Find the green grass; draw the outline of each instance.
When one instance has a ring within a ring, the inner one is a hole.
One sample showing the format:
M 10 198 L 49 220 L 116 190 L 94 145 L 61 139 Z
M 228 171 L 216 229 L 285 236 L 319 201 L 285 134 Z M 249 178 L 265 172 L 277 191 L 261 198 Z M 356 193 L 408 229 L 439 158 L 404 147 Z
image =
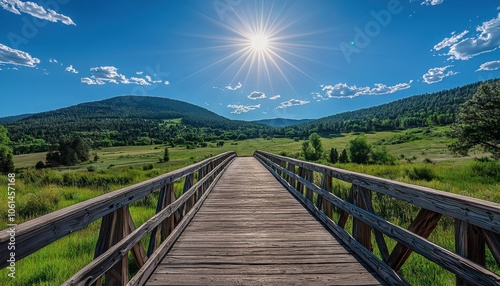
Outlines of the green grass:
M 184 147 L 169 148 L 170 162 L 159 163 L 166 145 L 112 147 L 91 151 L 101 158 L 95 162 L 88 162 L 77 166 L 38 170 L 31 168 L 39 161 L 45 159 L 45 153 L 40 153 L 14 156 L 16 167 L 23 169 L 18 173 L 16 185 L 17 190 L 16 209 L 19 213 L 17 224 L 44 214 L 106 193 L 194 163 L 229 150 L 234 150 L 241 156 L 252 156 L 255 150 L 263 150 L 273 153 L 296 157 L 300 156 L 302 142 L 284 138 L 254 139 L 240 141 L 227 141 L 220 149 L 210 142 L 207 147 L 188 150 Z M 399 159 L 395 165 L 375 165 L 335 164 L 336 167 L 477 198 L 500 203 L 500 166 L 494 162 L 479 162 L 471 159 L 488 155 L 477 150 L 469 157 L 456 157 L 447 150 L 450 139 L 442 136 L 448 127 L 439 127 L 428 131 L 417 129 L 395 132 L 380 132 L 366 135 L 367 140 L 375 146 L 386 146 L 390 153 Z M 16 285 L 56 285 L 65 281 L 92 260 L 100 222 L 96 221 L 83 230 L 67 236 L 18 262 Z M 407 263 L 400 272 L 412 283 L 418 285 L 447 285 L 455 283 L 453 275 L 418 255 L 412 254 Z M 406 203 L 374 195 L 374 206 L 380 215 L 394 223 L 407 227 L 418 210 Z M 137 226 L 153 216 L 157 199 L 154 195 L 151 199 L 141 200 L 129 208 Z M 431 236 L 430 240 L 449 249 L 454 249 L 453 228 L 448 225 L 449 219 L 444 219 Z M 342 134 L 322 137 L 323 147 L 327 153 L 333 147 L 341 151 L 356 134 Z M 336 182 L 336 194 L 346 199 L 350 185 L 343 182 Z M 0 215 L 5 217 L 7 213 L 6 196 L 0 196 Z M 7 272 L 4 268 L 0 273 L 0 285 L 9 285 L 13 281 L 6 278 Z M 498 267 L 489 254 L 487 266 L 498 272 Z M 5 186 L 7 182 L 6 176 L 0 176 L 0 184 Z M 143 165 L 153 164 L 153 170 L 143 170 Z M 181 183 L 175 186 L 178 196 L 182 189 Z M 147 235 L 142 242 L 146 247 L 149 240 Z M 95 171 L 90 172 L 86 169 L 90 166 L 95 166 Z M 388 240 L 389 250 L 396 244 Z M 409 139 L 409 141 L 396 144 L 390 143 Z M 2 220 L 0 227 L 5 229 L 6 223 Z M 330 164 L 323 158 L 319 163 Z M 174 120 L 164 124 L 176 124 Z

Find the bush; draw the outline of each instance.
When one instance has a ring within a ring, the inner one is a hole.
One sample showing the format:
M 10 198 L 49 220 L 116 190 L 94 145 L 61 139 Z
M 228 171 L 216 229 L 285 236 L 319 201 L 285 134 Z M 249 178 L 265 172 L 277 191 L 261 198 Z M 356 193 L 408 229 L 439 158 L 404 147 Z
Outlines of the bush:
M 473 162 L 471 167 L 474 174 L 478 176 L 492 178 L 498 181 L 500 181 L 500 162 L 496 161 L 482 161 L 478 160 L 477 162 Z
M 151 170 L 155 167 L 154 166 L 151 162 L 150 164 L 146 164 L 142 166 L 143 171 Z
M 413 180 L 420 180 L 431 181 L 437 177 L 430 168 L 426 167 L 414 167 L 411 169 L 406 169 L 404 175 L 410 179 Z
M 36 169 L 41 169 L 45 167 L 45 165 L 43 161 L 38 161 L 35 166 Z
M 370 163 L 375 164 L 395 165 L 396 159 L 393 155 L 389 154 L 387 149 L 385 146 L 381 148 L 372 149 L 370 156 Z
M 98 169 L 97 168 L 95 165 L 91 165 L 87 167 L 87 171 L 90 172 L 94 172 Z
M 369 155 L 371 151 L 371 145 L 367 142 L 365 136 L 361 135 L 349 141 L 348 146 L 349 154 L 351 162 L 361 164 L 366 164 L 369 160 Z

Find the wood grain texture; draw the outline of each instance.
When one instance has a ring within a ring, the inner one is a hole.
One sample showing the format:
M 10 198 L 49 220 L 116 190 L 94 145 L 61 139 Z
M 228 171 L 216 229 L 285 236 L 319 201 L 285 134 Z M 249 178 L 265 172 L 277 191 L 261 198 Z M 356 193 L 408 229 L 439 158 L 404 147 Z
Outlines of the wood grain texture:
M 235 154 L 235 152 L 227 152 L 200 162 L 159 176 L 131 186 L 112 192 L 103 195 L 68 207 L 48 214 L 21 224 L 16 227 L 16 260 L 19 260 L 62 237 L 81 229 L 100 218 L 140 199 L 160 189 L 170 183 L 177 181 L 207 165 L 214 165 L 228 157 Z M 8 250 L 9 234 L 6 230 L 1 230 L 0 235 L 0 268 L 8 266 L 7 259 L 10 251 Z
M 500 234 L 500 204 L 496 203 L 446 192 L 424 187 L 399 182 L 368 175 L 295 159 L 281 156 L 261 151 L 255 153 L 265 157 L 274 157 L 286 162 L 291 163 L 303 169 L 308 169 L 318 173 L 325 174 L 337 179 L 352 183 L 370 190 L 402 200 L 423 208 L 471 223 L 484 229 Z
M 478 283 L 481 285 L 500 285 L 500 276 L 486 269 L 481 265 L 464 258 L 413 233 L 405 229 L 391 223 L 365 210 L 343 200 L 297 175 L 292 173 L 285 169 L 282 169 L 285 175 L 294 176 L 299 183 L 306 187 L 310 188 L 319 195 L 322 195 L 326 199 L 335 205 L 341 208 L 357 219 L 378 230 L 432 261 L 456 274 L 458 276 L 470 282 Z M 256 157 L 260 159 L 271 172 L 272 168 L 269 166 L 272 162 L 266 156 L 284 157 L 267 154 L 269 153 L 256 152 Z M 313 205 L 311 204 L 310 210 L 320 218 L 327 217 Z M 289 186 L 285 180 L 273 173 L 283 184 Z M 351 247 L 359 241 L 354 240 L 349 243 Z M 369 259 L 371 255 L 369 251 L 363 258 Z M 308 168 L 306 162 L 302 162 L 302 168 Z M 291 160 L 297 165 L 297 160 L 285 158 L 287 160 Z M 309 201 L 304 199 L 304 204 L 308 205 Z M 293 192 L 296 190 L 289 190 Z M 331 222 L 329 220 L 325 223 Z
M 386 283 L 329 232 L 296 200 L 286 190 L 255 158 L 237 158 L 221 178 L 194 218 L 149 279 L 146 285 L 268 285 L 284 284 L 307 285 L 378 285 Z

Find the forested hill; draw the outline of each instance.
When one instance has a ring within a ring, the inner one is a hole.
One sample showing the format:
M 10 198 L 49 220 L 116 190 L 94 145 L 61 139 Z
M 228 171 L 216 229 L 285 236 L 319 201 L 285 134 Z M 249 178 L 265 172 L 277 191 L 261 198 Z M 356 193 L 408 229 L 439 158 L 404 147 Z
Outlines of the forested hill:
M 229 130 L 242 130 L 259 128 L 263 125 L 242 121 L 230 120 L 201 107 L 177 100 L 156 97 L 140 96 L 120 96 L 100 101 L 85 103 L 52 111 L 35 114 L 7 124 L 10 139 L 20 145 L 32 144 L 34 140 L 38 140 L 37 147 L 26 150 L 17 150 L 21 153 L 37 151 L 44 151 L 48 145 L 56 144 L 64 136 L 77 133 L 92 141 L 94 147 L 114 145 L 130 145 L 165 142 L 171 140 L 179 136 L 183 138 L 192 138 L 194 142 L 204 140 L 200 136 L 215 133 L 219 134 Z M 193 133 L 189 137 L 186 133 Z M 175 120 L 170 122 L 165 120 Z M 41 140 L 45 141 L 40 144 Z
M 277 118 L 273 119 L 266 119 L 254 121 L 253 122 L 267 125 L 273 127 L 286 127 L 301 124 L 311 122 L 315 120 L 313 119 L 303 119 L 299 120 L 280 118 Z
M 298 134 L 302 134 L 306 132 L 358 132 L 403 129 L 436 125 L 444 125 L 451 124 L 454 120 L 460 104 L 464 102 L 475 93 L 481 82 L 471 84 L 452 89 L 429 94 L 417 95 L 374 107 L 348 112 L 341 113 L 319 119 L 313 122 L 290 127 Z M 489 81 L 490 83 L 500 81 L 499 79 Z

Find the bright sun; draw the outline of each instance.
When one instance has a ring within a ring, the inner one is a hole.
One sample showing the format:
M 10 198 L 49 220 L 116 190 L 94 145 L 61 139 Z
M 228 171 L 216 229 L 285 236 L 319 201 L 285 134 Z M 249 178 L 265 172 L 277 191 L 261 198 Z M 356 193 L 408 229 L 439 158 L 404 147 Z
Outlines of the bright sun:
M 269 41 L 268 37 L 262 34 L 257 34 L 250 38 L 250 44 L 253 51 L 259 52 L 263 52 L 267 50 L 269 46 Z

